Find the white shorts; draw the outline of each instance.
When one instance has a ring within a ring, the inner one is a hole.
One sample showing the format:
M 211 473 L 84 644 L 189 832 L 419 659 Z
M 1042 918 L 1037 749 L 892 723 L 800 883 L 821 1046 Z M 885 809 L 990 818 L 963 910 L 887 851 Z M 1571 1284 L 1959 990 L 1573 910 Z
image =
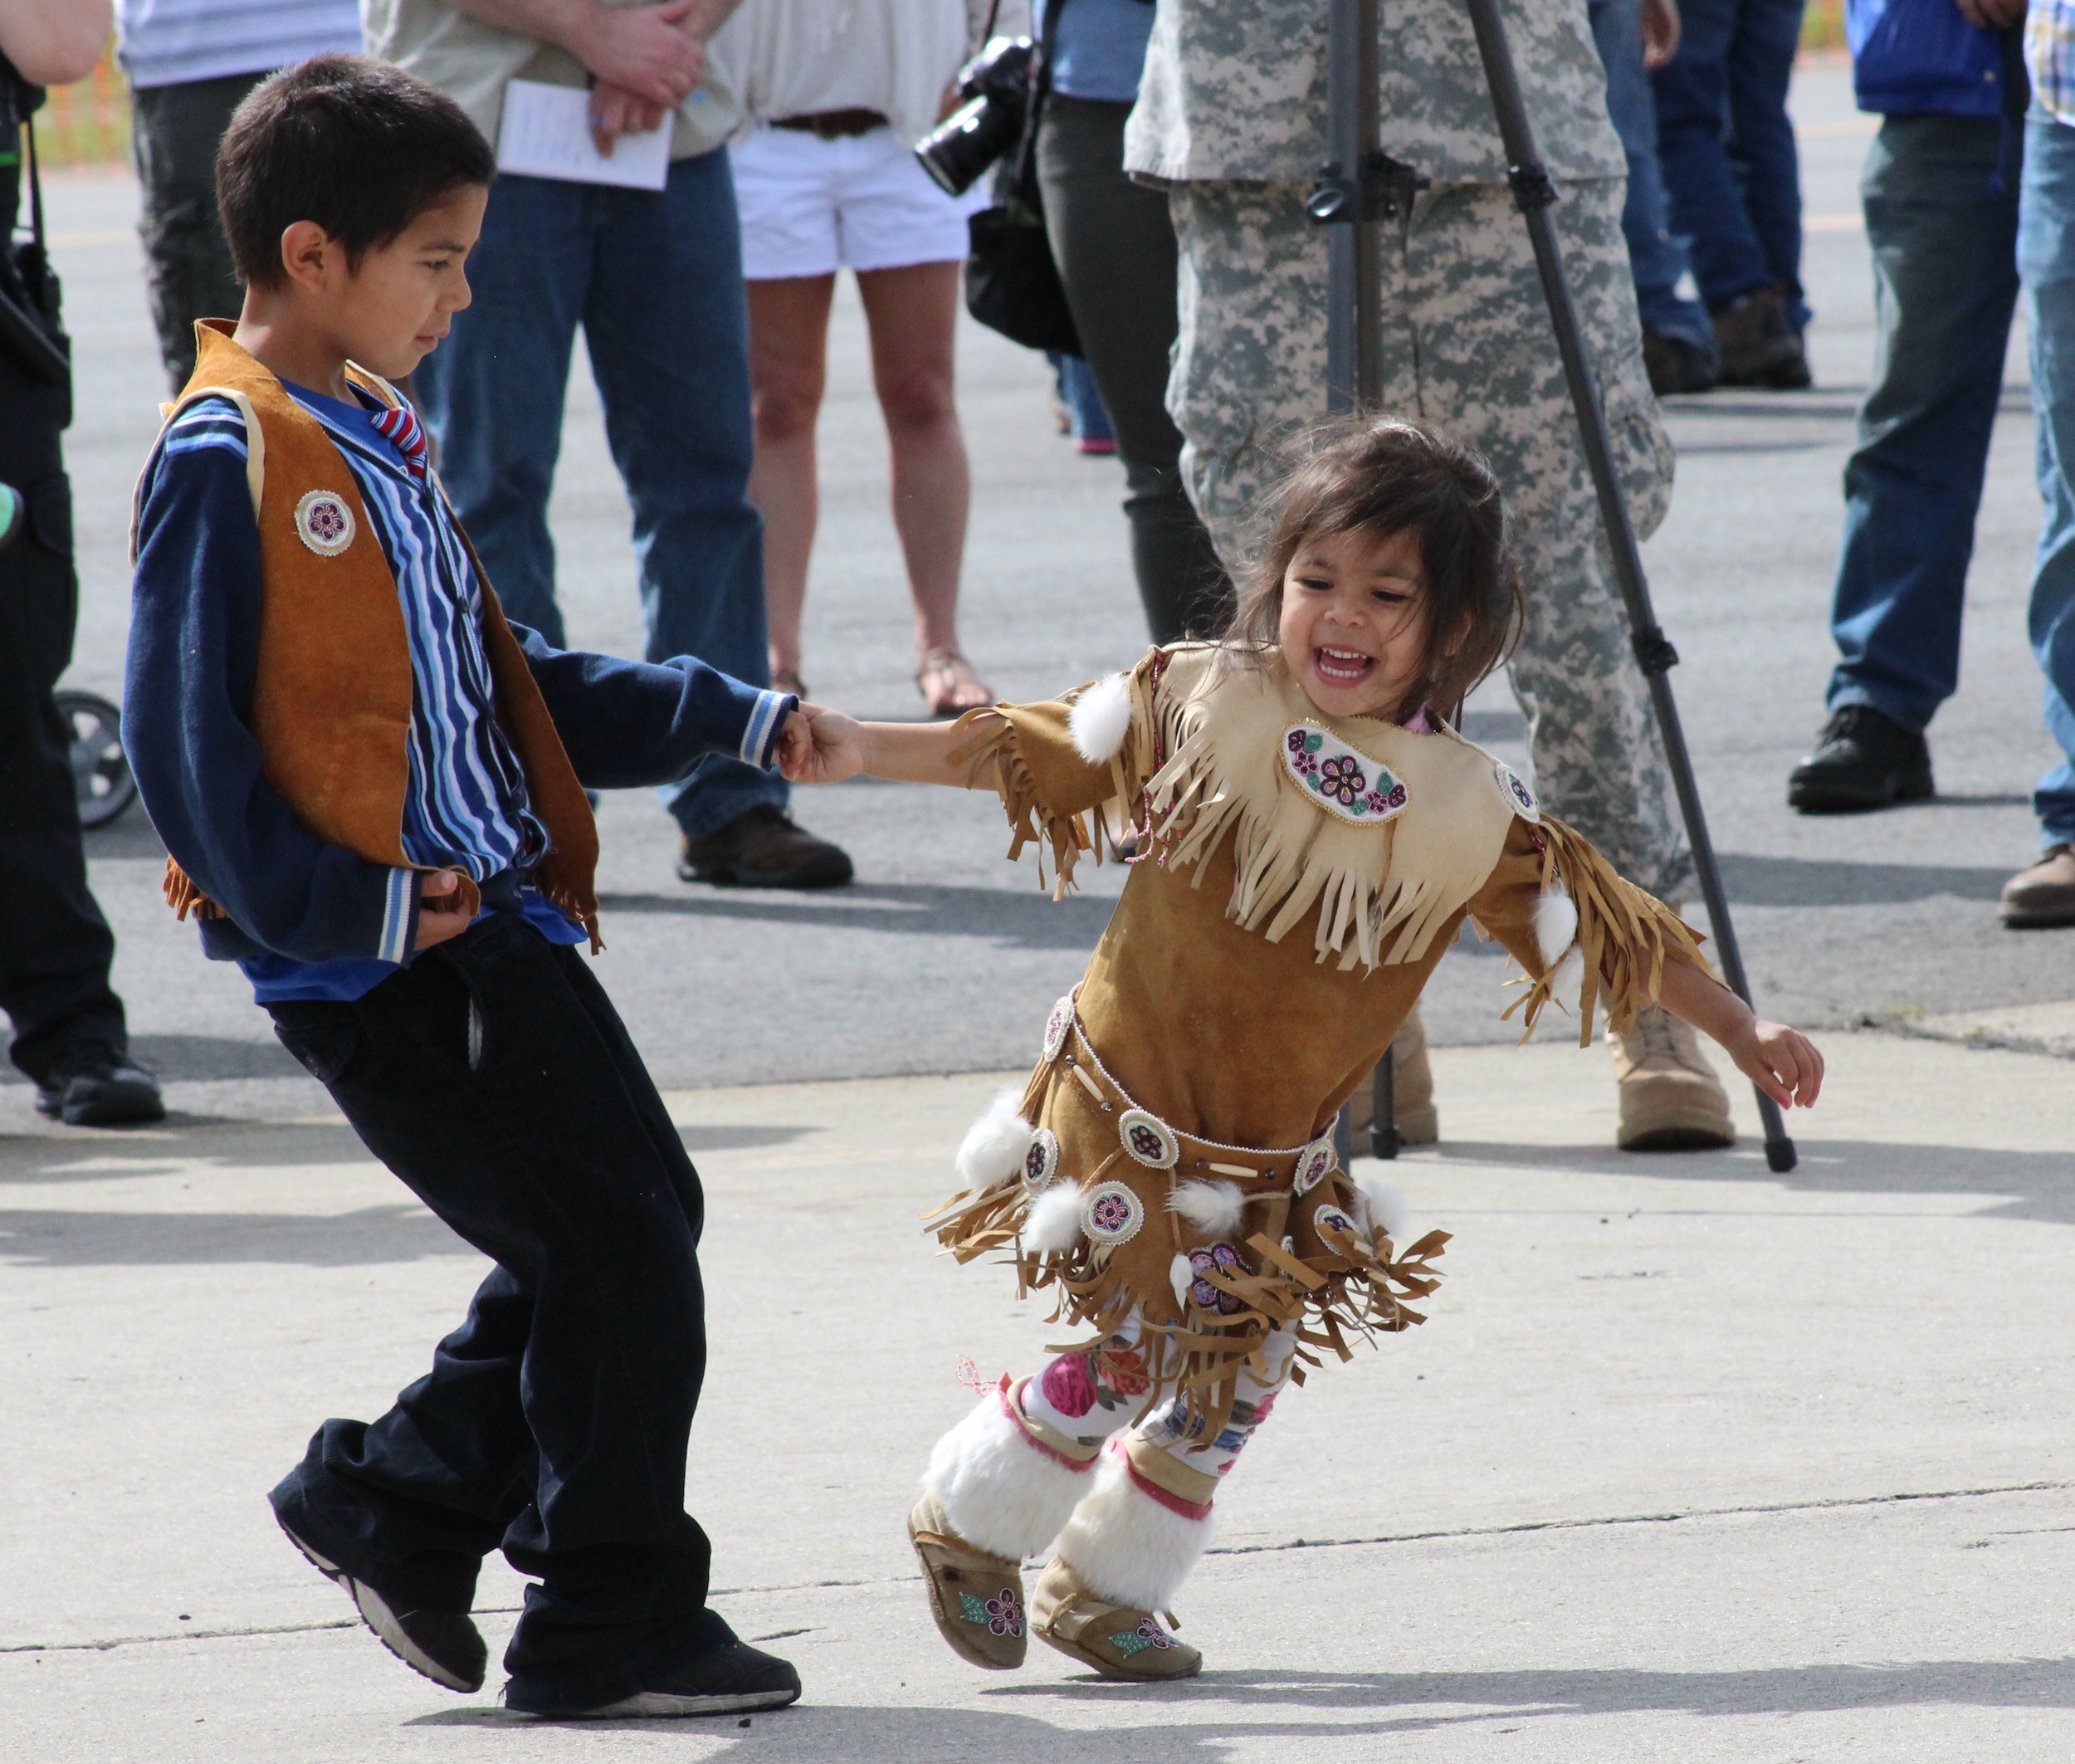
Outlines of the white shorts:
M 869 271 L 929 262 L 963 261 L 968 251 L 967 216 L 987 203 L 985 178 L 963 198 L 951 198 L 933 183 L 890 127 L 881 127 L 861 136 L 823 139 L 807 132 L 763 126 L 729 148 L 740 221 L 744 276 L 750 281 L 828 275 L 842 267 Z

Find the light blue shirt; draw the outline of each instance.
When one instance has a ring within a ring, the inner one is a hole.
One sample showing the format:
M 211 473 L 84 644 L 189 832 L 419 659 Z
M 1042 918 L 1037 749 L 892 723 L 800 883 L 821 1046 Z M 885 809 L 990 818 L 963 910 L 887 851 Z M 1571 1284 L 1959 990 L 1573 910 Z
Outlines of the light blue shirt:
M 268 72 L 325 52 L 360 52 L 363 45 L 357 0 L 117 0 L 119 58 L 133 87 L 147 88 L 239 74 Z
M 1064 7 L 1059 17 L 1050 71 L 1051 90 L 1067 97 L 1129 104 L 1136 100 L 1155 8 L 1148 0 L 1052 0 Z M 1049 7 L 1039 0 L 1033 9 L 1039 27 Z

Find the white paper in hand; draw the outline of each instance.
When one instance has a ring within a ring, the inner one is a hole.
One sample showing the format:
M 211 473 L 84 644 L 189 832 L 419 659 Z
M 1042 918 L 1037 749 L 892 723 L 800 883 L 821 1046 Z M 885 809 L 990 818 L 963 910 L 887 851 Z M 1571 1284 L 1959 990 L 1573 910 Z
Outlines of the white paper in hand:
M 673 118 L 647 134 L 618 136 L 610 158 L 599 153 L 590 129 L 590 93 L 585 89 L 513 80 L 505 87 L 497 159 L 500 171 L 563 180 L 662 190 L 666 183 Z

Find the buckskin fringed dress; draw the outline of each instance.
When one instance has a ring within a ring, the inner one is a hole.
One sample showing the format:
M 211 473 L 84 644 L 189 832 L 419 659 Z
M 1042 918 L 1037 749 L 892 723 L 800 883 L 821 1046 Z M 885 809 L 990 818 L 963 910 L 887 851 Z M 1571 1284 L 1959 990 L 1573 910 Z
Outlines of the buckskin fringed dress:
M 1545 814 L 1511 770 L 1442 724 L 1326 717 L 1272 650 L 1247 652 L 1185 643 L 1154 651 L 1133 670 L 1053 701 L 969 712 L 959 759 L 999 791 L 1013 830 L 1011 858 L 1034 842 L 1060 895 L 1105 837 L 1105 817 L 1140 830 L 1128 882 L 1082 980 L 1046 1024 L 1041 1058 L 1016 1109 L 978 1125 L 960 1153 L 965 1190 L 931 1217 L 930 1228 L 960 1262 L 1003 1249 L 1026 1289 L 1052 1289 L 1058 1317 L 1108 1335 L 1136 1312 L 1155 1396 L 1180 1390 L 1214 1432 L 1229 1410 L 1235 1374 L 1273 1329 L 1294 1327 L 1305 1349 L 1348 1355 L 1348 1338 L 1416 1323 L 1446 1233 L 1396 1246 L 1335 1157 L 1330 1127 L 1344 1101 L 1382 1056 L 1466 916 L 1506 948 L 1530 976 L 1520 1009 L 1529 1031 L 1560 990 L 1589 1044 L 1596 1008 L 1621 1029 L 1656 997 L 1664 961 L 1699 961 L 1697 936 L 1670 909 L 1618 877 L 1582 837 Z

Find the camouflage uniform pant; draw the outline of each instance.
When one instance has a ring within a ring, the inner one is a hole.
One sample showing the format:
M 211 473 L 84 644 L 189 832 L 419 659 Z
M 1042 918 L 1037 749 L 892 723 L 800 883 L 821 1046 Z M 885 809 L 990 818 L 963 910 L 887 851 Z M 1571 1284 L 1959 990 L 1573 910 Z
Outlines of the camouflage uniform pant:
M 1692 873 L 1671 779 L 1629 633 L 1524 223 L 1503 186 L 1457 185 L 1423 192 L 1408 218 L 1384 223 L 1383 409 L 1430 420 L 1486 456 L 1507 500 L 1529 613 L 1511 680 L 1528 724 L 1536 788 L 1554 814 L 1579 828 L 1627 877 L 1670 901 L 1690 894 Z M 1248 551 L 1250 525 L 1290 438 L 1325 415 L 1326 239 L 1306 218 L 1296 183 L 1194 183 L 1169 190 L 1180 252 L 1179 322 L 1168 403 L 1186 441 L 1181 466 L 1191 496 L 1237 581 Z M 1619 226 L 1623 181 L 1570 183 L 1554 213 L 1638 534 L 1653 531 L 1668 505 L 1673 459 L 1643 370 L 1628 257 Z

